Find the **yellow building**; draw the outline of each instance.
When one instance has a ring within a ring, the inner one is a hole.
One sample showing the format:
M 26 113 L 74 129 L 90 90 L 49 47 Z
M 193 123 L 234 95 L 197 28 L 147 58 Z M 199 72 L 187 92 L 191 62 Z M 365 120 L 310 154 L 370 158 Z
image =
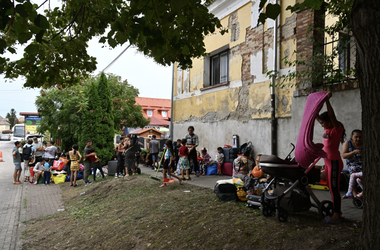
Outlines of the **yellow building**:
M 277 34 L 277 55 L 274 48 L 274 21 L 269 19 L 264 25 L 258 23 L 259 9 L 259 1 L 241 0 L 216 0 L 209 7 L 210 12 L 220 19 L 223 27 L 228 28 L 228 34 L 222 35 L 217 32 L 204 38 L 208 55 L 202 58 L 193 58 L 193 68 L 186 70 L 182 70 L 174 64 L 173 109 L 173 123 L 174 139 L 183 138 L 187 131 L 188 126 L 192 125 L 199 137 L 200 147 L 206 147 L 211 155 L 216 154 L 216 148 L 227 144 L 232 145 L 232 136 L 237 133 L 240 137 L 240 143 L 252 141 L 255 153 L 271 154 L 271 100 L 270 79 L 266 72 L 274 69 L 274 61 L 280 75 L 303 69 L 299 67 L 289 67 L 281 60 L 286 57 L 294 61 L 301 52 L 312 55 L 319 52 L 306 37 L 306 30 L 309 24 L 325 26 L 321 13 L 308 10 L 295 13 L 286 10 L 286 6 L 295 4 L 296 0 L 281 0 L 281 13 L 278 19 Z M 289 149 L 288 144 L 296 142 L 302 117 L 304 104 L 308 93 L 323 90 L 326 86 L 318 86 L 308 83 L 295 87 L 295 81 L 283 88 L 275 87 L 275 110 L 277 135 L 276 142 L 279 155 L 284 156 Z M 357 87 L 351 87 L 352 93 L 348 91 L 338 100 L 356 99 L 358 95 Z M 361 121 L 355 117 L 354 128 L 361 128 Z M 318 38 L 318 34 L 316 30 L 312 35 Z M 337 90 L 342 87 L 336 86 L 331 90 Z M 320 38 L 323 44 L 324 34 Z M 357 103 L 360 107 L 360 97 Z M 317 132 L 318 137 L 322 131 Z M 294 51 L 300 52 L 295 55 Z

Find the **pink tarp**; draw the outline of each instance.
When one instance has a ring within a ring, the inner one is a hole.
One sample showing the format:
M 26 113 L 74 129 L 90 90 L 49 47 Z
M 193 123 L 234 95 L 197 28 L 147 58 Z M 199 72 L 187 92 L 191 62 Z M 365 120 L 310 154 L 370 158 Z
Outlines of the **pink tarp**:
M 295 158 L 298 163 L 302 167 L 306 169 L 317 157 L 326 158 L 327 156 L 323 149 L 323 144 L 319 143 L 314 143 L 313 140 L 314 126 L 315 120 L 323 106 L 324 103 L 327 97 L 327 92 L 317 92 L 309 95 L 306 102 L 304 112 L 301 126 L 297 141 L 295 152 Z

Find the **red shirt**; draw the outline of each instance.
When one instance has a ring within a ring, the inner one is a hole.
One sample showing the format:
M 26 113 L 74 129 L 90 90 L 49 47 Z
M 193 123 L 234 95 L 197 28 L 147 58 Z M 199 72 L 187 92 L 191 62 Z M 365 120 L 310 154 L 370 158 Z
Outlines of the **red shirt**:
M 187 146 L 182 146 L 179 148 L 179 152 L 181 156 L 188 156 L 188 150 Z
M 95 162 L 96 159 L 95 156 L 91 156 L 87 158 L 92 162 Z
M 335 127 L 334 127 L 330 129 L 325 129 L 325 132 L 323 136 L 323 145 L 324 145 L 323 149 L 327 154 L 327 158 L 331 160 L 337 160 L 341 159 L 341 155 L 339 151 L 339 144 L 343 133 L 344 127 L 340 124 L 337 130 Z

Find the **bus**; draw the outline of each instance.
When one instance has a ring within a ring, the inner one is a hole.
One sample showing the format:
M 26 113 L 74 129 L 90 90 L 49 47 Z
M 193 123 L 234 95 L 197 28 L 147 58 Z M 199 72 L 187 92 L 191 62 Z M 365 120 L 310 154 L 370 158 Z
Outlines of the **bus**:
M 12 129 L 13 134 L 12 137 L 12 141 L 21 141 L 25 140 L 25 124 L 16 124 Z

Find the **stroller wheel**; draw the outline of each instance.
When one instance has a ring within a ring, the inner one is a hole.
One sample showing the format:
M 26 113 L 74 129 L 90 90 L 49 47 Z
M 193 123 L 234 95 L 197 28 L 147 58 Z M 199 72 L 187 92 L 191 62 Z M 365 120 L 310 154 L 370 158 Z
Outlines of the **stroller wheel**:
M 318 209 L 319 214 L 323 216 L 323 217 L 328 216 L 332 216 L 333 214 L 333 203 L 330 201 L 324 200 L 326 201 L 323 201 L 319 204 Z
M 362 209 L 363 207 L 363 200 L 360 198 L 355 197 L 353 200 L 353 205 L 357 208 Z
M 279 222 L 286 222 L 288 218 L 288 214 L 287 210 L 286 210 L 283 208 L 279 207 L 276 211 L 276 217 Z
M 260 208 L 261 212 L 262 215 L 266 217 L 267 217 L 271 216 L 273 211 L 272 211 L 271 207 L 266 204 L 262 204 Z

